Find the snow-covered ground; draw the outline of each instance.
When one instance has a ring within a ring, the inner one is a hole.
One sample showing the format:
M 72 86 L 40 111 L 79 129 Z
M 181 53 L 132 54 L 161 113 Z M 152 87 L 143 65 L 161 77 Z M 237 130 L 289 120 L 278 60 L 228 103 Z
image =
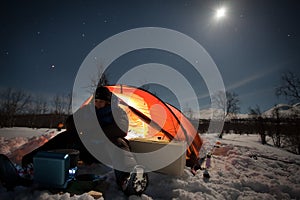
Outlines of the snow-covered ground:
M 203 179 L 202 171 L 200 169 L 194 177 L 190 172 L 190 168 L 186 168 L 183 175 L 179 177 L 165 175 L 153 172 L 149 173 L 149 178 L 150 182 L 145 194 L 140 197 L 130 195 L 129 199 L 204 199 L 300 199 L 300 156 L 276 148 L 271 145 L 271 139 L 267 145 L 261 145 L 259 139 L 259 135 L 244 135 L 226 134 L 223 139 L 219 140 L 220 146 L 214 148 L 212 162 L 209 171 L 211 179 Z M 14 157 L 21 157 L 24 153 L 33 148 L 33 144 L 37 147 L 58 133 L 54 130 L 40 129 L 36 130 L 24 128 L 13 128 L 11 129 L 0 129 L 0 153 L 4 153 L 14 160 L 20 160 Z M 6 189 L 0 186 L 0 199 L 20 199 L 24 200 L 39 199 L 95 199 L 86 193 L 72 196 L 68 193 L 58 194 L 53 194 L 48 191 L 31 190 L 33 188 L 16 187 L 14 191 L 6 191 Z M 115 182 L 114 175 L 111 170 L 102 170 L 107 176 L 107 181 L 110 186 L 106 193 L 106 199 L 128 199 L 118 188 Z M 216 141 L 216 136 L 212 134 L 208 135 L 201 135 L 207 145 Z M 92 165 L 90 168 L 91 172 L 96 171 L 100 171 L 101 165 Z

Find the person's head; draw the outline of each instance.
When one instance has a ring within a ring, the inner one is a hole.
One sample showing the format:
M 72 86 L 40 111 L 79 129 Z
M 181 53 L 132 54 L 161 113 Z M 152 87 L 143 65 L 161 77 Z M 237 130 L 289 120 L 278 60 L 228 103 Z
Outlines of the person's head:
M 111 100 L 112 93 L 108 90 L 108 88 L 101 86 L 97 88 L 95 94 L 95 106 L 97 109 L 102 108 L 110 104 Z

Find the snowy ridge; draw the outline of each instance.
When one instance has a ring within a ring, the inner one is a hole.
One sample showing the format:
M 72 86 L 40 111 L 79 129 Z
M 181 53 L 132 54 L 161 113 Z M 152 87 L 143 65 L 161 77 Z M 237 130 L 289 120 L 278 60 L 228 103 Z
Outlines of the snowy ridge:
M 290 117 L 296 114 L 298 114 L 299 116 L 300 110 L 300 103 L 297 103 L 293 105 L 283 104 L 278 104 L 266 111 L 262 114 L 265 117 L 274 117 L 277 110 L 281 117 Z
M 200 110 L 199 115 L 200 113 L 200 119 L 212 119 L 213 117 L 214 116 L 217 120 L 218 118 L 218 116 L 222 116 L 223 111 L 219 109 L 209 108 L 208 109 L 204 109 Z M 243 114 L 239 113 L 234 116 L 236 118 L 242 119 L 249 118 L 249 115 L 247 114 Z M 229 117 L 230 119 L 230 116 L 226 117 L 228 118 Z
M 262 116 L 265 117 L 273 117 L 275 116 L 275 112 L 277 109 L 280 116 L 281 117 L 290 117 L 296 114 L 300 115 L 300 103 L 297 103 L 292 105 L 286 104 L 278 104 L 269 109 L 262 113 Z M 212 119 L 213 115 L 219 115 L 223 112 L 219 109 L 209 108 L 208 109 L 204 109 L 200 110 L 199 115 L 200 113 L 200 119 Z M 239 113 L 234 116 L 234 117 L 240 119 L 244 119 L 251 118 L 251 116 L 252 115 Z

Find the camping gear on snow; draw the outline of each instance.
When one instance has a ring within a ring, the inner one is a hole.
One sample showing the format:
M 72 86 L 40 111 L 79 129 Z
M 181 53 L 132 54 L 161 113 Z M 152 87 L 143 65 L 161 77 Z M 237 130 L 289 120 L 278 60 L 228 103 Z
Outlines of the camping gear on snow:
M 203 177 L 206 181 L 207 180 L 211 177 L 210 176 L 209 172 L 205 169 L 203 173 Z
M 158 150 L 166 145 L 170 145 L 171 150 L 174 154 L 178 155 L 182 154 L 179 158 L 169 165 L 161 169 L 157 170 L 157 172 L 159 172 L 171 175 L 179 176 L 183 174 L 185 165 L 186 165 L 186 156 L 181 152 L 184 152 L 186 148 L 186 142 L 182 141 L 171 141 L 171 142 L 159 140 L 143 138 L 137 138 L 133 139 L 130 139 L 129 141 L 131 149 L 132 152 L 139 153 L 145 153 L 152 152 Z M 139 163 L 139 160 L 136 161 Z
M 205 166 L 206 164 L 206 169 L 209 169 L 211 166 L 211 154 L 209 154 L 211 153 L 207 154 L 206 162 Z
M 186 141 L 189 146 L 186 153 L 187 159 L 190 159 L 194 154 L 197 158 L 202 144 L 202 141 L 196 130 L 189 120 L 176 108 L 169 104 L 164 102 L 153 94 L 140 88 L 122 85 L 115 85 L 113 86 L 106 86 L 121 102 L 121 106 L 127 113 L 129 120 L 129 132 L 131 132 L 132 137 L 137 137 L 148 138 L 161 136 L 163 140 L 172 141 L 170 140 L 181 141 Z
M 202 145 L 202 140 L 194 127 L 189 120 L 178 109 L 171 105 L 164 102 L 154 95 L 147 91 L 140 88 L 122 85 L 114 85 L 112 86 L 106 86 L 112 93 L 114 97 L 118 98 L 120 107 L 126 112 L 129 122 L 128 134 L 126 138 L 130 140 L 134 138 L 143 138 L 147 139 L 160 138 L 161 141 L 169 142 L 174 141 L 184 141 L 188 146 L 186 153 L 186 165 L 192 167 L 199 161 L 199 152 Z M 80 159 L 86 163 L 98 162 L 86 149 L 79 138 L 78 134 L 74 134 L 76 131 L 73 121 L 73 116 L 71 115 L 66 122 L 67 131 L 63 132 L 59 134 L 37 149 L 23 157 L 22 162 L 23 166 L 31 162 L 35 152 L 63 148 L 72 148 L 80 150 Z M 82 104 L 81 109 L 89 104 L 93 99 L 93 94 Z
M 201 157 L 198 162 L 199 163 L 193 164 L 195 165 L 191 167 L 191 173 L 195 176 L 197 174 L 197 170 L 201 170 L 205 169 L 202 167 L 206 157 Z
M 21 185 L 24 186 L 28 186 L 32 184 L 32 180 L 21 177 L 18 172 L 14 165 L 5 154 L 0 154 L 0 181 L 8 190 L 12 190 L 15 186 Z
M 108 177 L 104 176 L 100 176 L 95 174 L 80 174 L 75 176 L 75 180 L 85 182 L 95 182 L 100 180 L 104 180 Z
M 80 174 L 81 172 L 77 166 L 73 168 L 68 168 L 68 161 L 67 154 L 60 152 L 44 152 L 42 151 L 37 153 L 34 157 L 34 164 L 35 168 L 34 175 L 32 179 L 23 178 L 20 174 L 25 170 L 21 166 L 12 163 L 6 155 L 0 153 L 0 183 L 9 190 L 13 190 L 15 186 L 26 186 L 31 187 L 37 189 L 47 189 L 53 193 L 68 192 L 71 194 L 77 194 L 79 195 L 87 192 L 95 198 L 99 198 L 104 196 L 106 191 L 109 186 L 109 183 L 105 181 L 107 177 L 106 175 L 86 174 Z
M 138 166 L 135 166 L 129 177 L 122 183 L 121 188 L 124 193 L 129 196 L 130 195 L 141 195 L 146 189 L 148 185 L 148 177 L 147 173 L 144 173 L 144 167 L 140 165 L 136 165 Z
M 61 130 L 64 126 L 64 125 L 61 121 L 59 124 L 58 122 L 57 129 L 58 131 L 62 131 Z
M 198 161 L 199 153 L 202 143 L 201 139 L 195 128 L 187 118 L 178 109 L 171 105 L 164 102 L 153 94 L 143 89 L 124 85 L 113 85 L 109 86 L 105 86 L 111 91 L 113 95 L 117 97 L 120 103 L 121 108 L 126 111 L 129 121 L 129 130 L 126 138 L 130 140 L 130 138 L 156 138 L 160 137 L 163 140 L 168 142 L 175 141 L 184 141 L 187 143 L 188 147 L 186 151 L 186 164 L 191 167 Z M 89 104 L 92 100 L 94 96 L 90 96 L 82 105 L 81 108 Z
M 69 181 L 70 158 L 68 154 L 59 152 L 41 151 L 36 154 L 33 158 L 34 172 L 34 182 L 38 183 L 40 187 L 61 188 L 66 188 Z
M 79 160 L 79 156 L 80 152 L 78 150 L 74 149 L 53 149 L 55 150 L 51 150 L 48 152 L 64 153 L 69 155 L 70 159 L 70 168 L 72 168 L 76 167 Z
M 106 180 L 107 176 L 102 176 L 94 174 L 79 174 L 74 177 L 74 179 L 69 182 L 68 187 L 64 190 L 72 194 L 80 194 L 92 191 L 96 192 L 100 192 L 102 197 L 105 193 L 105 192 L 109 185 L 108 184 L 108 183 L 104 181 Z
M 95 163 L 99 162 L 91 155 L 82 143 L 78 135 L 76 132 L 70 131 L 65 131 L 58 134 L 48 141 L 41 146 L 37 148 L 31 152 L 27 154 L 22 157 L 22 166 L 23 168 L 27 166 L 28 164 L 33 163 L 33 158 L 36 153 L 42 151 L 47 151 L 63 149 L 69 149 L 68 152 L 72 151 L 71 156 L 71 165 L 72 167 L 73 153 L 74 155 L 75 153 L 74 158 L 76 158 L 77 151 L 79 151 L 79 160 L 84 161 L 84 163 L 89 164 Z M 74 119 L 71 117 L 66 121 L 70 121 Z M 68 123 L 65 124 L 68 125 Z
M 113 86 L 106 86 L 118 100 L 121 108 L 126 112 L 129 122 L 129 128 L 126 138 L 134 144 L 134 138 L 145 139 L 144 143 L 151 147 L 150 152 L 153 147 L 151 140 L 154 138 L 159 139 L 159 143 L 184 143 L 188 146 L 183 152 L 187 152 L 176 161 L 172 163 L 180 169 L 177 171 L 163 171 L 163 173 L 178 174 L 182 172 L 182 167 L 184 163 L 184 156 L 186 165 L 192 167 L 199 159 L 199 153 L 202 143 L 201 139 L 195 128 L 187 118 L 175 107 L 163 101 L 154 95 L 147 91 L 142 89 L 123 85 L 115 85 Z M 72 115 L 66 123 L 67 131 L 61 133 L 56 136 L 43 145 L 32 152 L 24 156 L 22 162 L 23 166 L 32 161 L 37 152 L 68 148 L 76 149 L 80 151 L 80 159 L 85 163 L 99 162 L 89 153 L 76 133 L 76 128 L 74 125 Z M 56 183 L 58 183 L 58 187 L 65 187 L 67 176 L 63 172 L 67 171 L 63 163 L 67 161 L 61 157 L 56 161 L 60 163 L 61 176 L 58 176 L 56 181 L 52 183 L 54 187 L 57 187 Z M 93 95 L 84 102 L 79 110 L 86 106 L 93 100 Z M 174 150 L 174 152 L 184 147 L 179 145 Z M 65 155 L 70 159 L 70 155 L 62 153 Z M 131 176 L 135 181 L 135 175 L 131 175 Z M 48 160 L 51 160 L 51 156 L 49 157 L 46 156 Z M 48 174 L 45 170 L 42 174 Z M 144 182 L 140 180 L 138 176 L 138 182 Z M 37 155 L 36 159 L 40 159 Z M 52 159 L 53 164 L 55 159 Z M 135 150 L 138 151 L 139 147 Z

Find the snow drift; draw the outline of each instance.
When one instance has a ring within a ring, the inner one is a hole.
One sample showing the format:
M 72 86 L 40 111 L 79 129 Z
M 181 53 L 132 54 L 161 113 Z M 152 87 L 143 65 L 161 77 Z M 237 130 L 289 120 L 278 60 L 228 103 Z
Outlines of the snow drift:
M 149 173 L 150 184 L 145 193 L 142 197 L 130 196 L 129 199 L 234 199 L 300 199 L 300 177 L 297 175 L 300 170 L 300 156 L 292 154 L 283 150 L 273 147 L 270 139 L 267 145 L 261 145 L 259 139 L 259 135 L 244 135 L 226 134 L 223 139 L 218 141 L 222 144 L 214 149 L 210 171 L 211 179 L 203 179 L 201 169 L 194 177 L 190 172 L 190 168 L 185 168 L 184 174 L 179 177 L 170 176 L 153 172 Z M 12 133 L 17 135 L 21 132 L 19 128 L 13 128 L 9 129 L 0 129 L 1 152 L 10 155 L 18 156 L 15 152 L 24 152 L 31 144 L 57 133 L 56 131 L 36 130 L 22 128 L 22 131 L 27 130 L 26 134 L 19 137 L 8 137 Z M 54 194 L 46 190 L 41 191 L 23 187 L 16 187 L 14 191 L 6 191 L 6 189 L 0 186 L 0 199 L 64 199 L 95 199 L 87 193 L 79 195 L 71 195 L 70 193 Z M 107 181 L 110 185 L 106 195 L 106 199 L 128 199 L 119 189 L 115 182 L 113 171 L 99 164 L 89 166 L 88 171 L 92 173 L 97 172 L 108 175 Z M 212 134 L 206 135 L 200 135 L 206 144 L 216 140 L 216 135 Z M 18 151 L 18 149 L 23 149 L 23 151 Z M 35 134 L 29 133 L 34 131 Z

